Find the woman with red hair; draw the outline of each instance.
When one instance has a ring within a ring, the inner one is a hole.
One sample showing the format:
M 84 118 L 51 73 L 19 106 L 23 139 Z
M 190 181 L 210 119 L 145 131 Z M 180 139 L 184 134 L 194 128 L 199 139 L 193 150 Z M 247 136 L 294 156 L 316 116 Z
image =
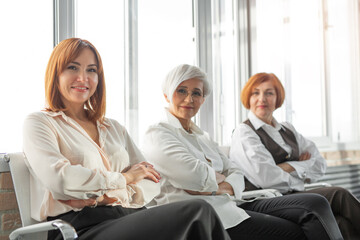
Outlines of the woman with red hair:
M 246 180 L 246 189 L 250 190 L 262 188 L 273 188 L 278 190 L 284 194 L 304 192 L 304 183 L 314 182 L 324 175 L 326 168 L 326 161 L 321 155 L 313 142 L 305 138 L 299 133 L 295 129 L 292 124 L 286 122 L 279 124 L 273 116 L 273 112 L 283 104 L 285 97 L 285 91 L 279 79 L 273 73 L 258 73 L 251 77 L 245 85 L 241 93 L 241 100 L 246 109 L 250 110 L 247 120 L 238 126 L 233 133 L 230 153 L 230 157 L 233 162 L 243 169 Z M 322 195 L 329 201 L 342 233 L 345 239 L 360 239 L 360 203 L 353 195 L 343 188 L 337 187 L 326 187 L 305 191 L 308 193 L 314 193 Z

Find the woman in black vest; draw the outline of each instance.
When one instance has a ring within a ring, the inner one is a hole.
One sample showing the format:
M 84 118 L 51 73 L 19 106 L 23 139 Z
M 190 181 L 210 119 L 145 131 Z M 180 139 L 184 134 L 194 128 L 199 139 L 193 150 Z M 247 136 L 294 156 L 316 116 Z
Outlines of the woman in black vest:
M 278 78 L 273 73 L 258 73 L 251 77 L 243 88 L 241 95 L 241 100 L 244 106 L 250 110 L 247 120 L 236 128 L 233 134 L 230 155 L 231 160 L 240 166 L 243 170 L 247 179 L 246 188 L 249 190 L 260 188 L 274 188 L 285 194 L 304 192 L 304 183 L 314 182 L 324 175 L 326 168 L 326 160 L 322 157 L 314 143 L 300 135 L 290 123 L 286 122 L 279 124 L 273 116 L 273 112 L 282 105 L 285 97 L 284 89 Z M 345 189 L 338 187 L 324 187 L 306 191 L 323 195 L 329 201 L 342 233 L 345 239 L 360 239 L 360 202 L 350 193 Z

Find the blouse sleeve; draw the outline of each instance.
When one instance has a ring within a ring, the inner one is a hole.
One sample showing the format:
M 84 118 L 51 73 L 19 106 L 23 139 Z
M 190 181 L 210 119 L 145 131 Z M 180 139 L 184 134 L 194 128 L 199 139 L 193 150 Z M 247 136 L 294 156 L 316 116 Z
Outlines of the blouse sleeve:
M 276 164 L 272 156 L 262 143 L 260 139 L 252 129 L 245 124 L 241 124 L 233 133 L 230 154 L 230 159 L 242 169 L 248 180 L 258 187 L 265 188 L 274 188 L 284 193 L 290 190 L 304 190 L 304 183 L 302 180 L 295 177 L 284 171 L 279 167 Z
M 174 132 L 162 126 L 157 125 L 149 128 L 145 135 L 143 147 L 143 151 L 148 161 L 154 164 L 156 169 L 176 188 L 196 191 L 205 192 L 217 191 L 218 187 L 216 180 L 215 171 L 213 168 L 204 162 L 194 157 L 187 148 L 178 138 Z
M 148 179 L 144 179 L 135 184 L 131 184 L 131 186 L 135 192 L 134 196 L 132 197 L 135 203 L 137 199 L 143 199 L 143 202 L 141 202 L 140 206 L 151 201 L 152 199 L 160 193 L 160 184 Z M 133 165 L 141 162 L 146 161 L 146 160 L 141 152 L 135 144 L 125 128 L 123 128 L 125 141 L 125 147 L 129 155 L 130 165 Z
M 219 149 L 218 144 L 214 142 L 216 146 L 217 151 L 221 157 L 222 160 L 224 165 L 223 172 L 223 173 L 226 177 L 225 182 L 229 183 L 232 187 L 234 192 L 234 195 L 236 199 L 241 199 L 243 190 L 245 189 L 244 176 L 243 171 L 236 165 Z
M 23 150 L 27 158 L 29 168 L 32 173 L 51 193 L 54 199 L 60 200 L 79 199 L 86 199 L 103 195 L 106 191 L 114 189 L 126 189 L 126 181 L 123 175 L 118 172 L 103 171 L 96 169 L 85 168 L 79 164 L 73 166 L 69 160 L 65 158 L 61 152 L 59 141 L 60 136 L 57 132 L 56 129 L 44 115 L 43 113 L 36 113 L 28 116 L 24 123 L 23 136 Z
M 288 163 L 294 168 L 296 172 L 298 177 L 303 180 L 308 179 L 312 182 L 314 182 L 323 176 L 325 173 L 327 165 L 326 164 L 326 160 L 322 157 L 315 144 L 311 141 L 305 138 L 299 133 L 295 129 L 290 123 L 284 123 L 284 125 L 292 131 L 295 135 L 299 148 L 299 153 L 301 154 L 307 152 L 311 154 L 311 158 L 309 160 L 301 161 L 289 161 Z
M 130 165 L 133 165 L 141 162 L 146 161 L 142 153 L 136 145 L 130 136 L 128 132 L 125 127 L 121 126 L 117 121 L 114 121 L 116 125 L 116 128 L 120 129 L 122 137 L 123 137 L 124 141 L 124 146 L 129 156 Z

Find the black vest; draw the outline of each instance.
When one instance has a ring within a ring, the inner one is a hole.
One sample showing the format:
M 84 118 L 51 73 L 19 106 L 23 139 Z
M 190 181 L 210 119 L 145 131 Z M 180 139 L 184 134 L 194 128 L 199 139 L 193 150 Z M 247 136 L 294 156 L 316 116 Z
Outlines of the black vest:
M 299 148 L 294 133 L 289 129 L 284 126 L 281 126 L 287 130 L 285 131 L 281 128 L 279 132 L 285 142 L 286 143 L 291 146 L 292 150 L 291 156 L 278 144 L 260 127 L 257 131 L 248 119 L 244 123 L 251 127 L 258 136 L 265 147 L 271 154 L 276 164 L 278 164 L 289 161 L 299 161 Z M 259 189 L 252 184 L 245 178 L 245 190 L 252 190 Z

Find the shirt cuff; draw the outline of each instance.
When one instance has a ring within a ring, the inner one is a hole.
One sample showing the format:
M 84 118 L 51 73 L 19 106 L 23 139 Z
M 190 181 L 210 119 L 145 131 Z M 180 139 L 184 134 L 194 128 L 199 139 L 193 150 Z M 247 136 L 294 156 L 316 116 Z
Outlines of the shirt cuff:
M 126 180 L 124 176 L 121 173 L 117 172 L 106 172 L 106 187 L 105 185 L 103 189 L 107 189 L 111 190 L 118 189 L 125 189 L 127 185 L 126 184 Z
M 298 178 L 296 178 L 290 175 L 289 182 L 290 183 L 289 186 L 291 190 L 302 191 L 304 191 L 304 181 Z
M 241 199 L 242 197 L 242 193 L 245 187 L 244 178 L 242 174 L 233 173 L 226 177 L 225 182 L 229 183 L 232 186 L 235 198 L 237 199 Z
M 217 191 L 218 187 L 215 171 L 212 167 L 208 166 L 208 175 L 207 179 L 206 179 L 204 184 L 204 188 L 199 191 L 201 192 L 208 192 Z
M 307 172 L 303 165 L 298 163 L 300 162 L 294 161 L 288 161 L 287 163 L 292 166 L 295 170 L 297 177 L 303 180 L 305 180 L 307 177 Z

